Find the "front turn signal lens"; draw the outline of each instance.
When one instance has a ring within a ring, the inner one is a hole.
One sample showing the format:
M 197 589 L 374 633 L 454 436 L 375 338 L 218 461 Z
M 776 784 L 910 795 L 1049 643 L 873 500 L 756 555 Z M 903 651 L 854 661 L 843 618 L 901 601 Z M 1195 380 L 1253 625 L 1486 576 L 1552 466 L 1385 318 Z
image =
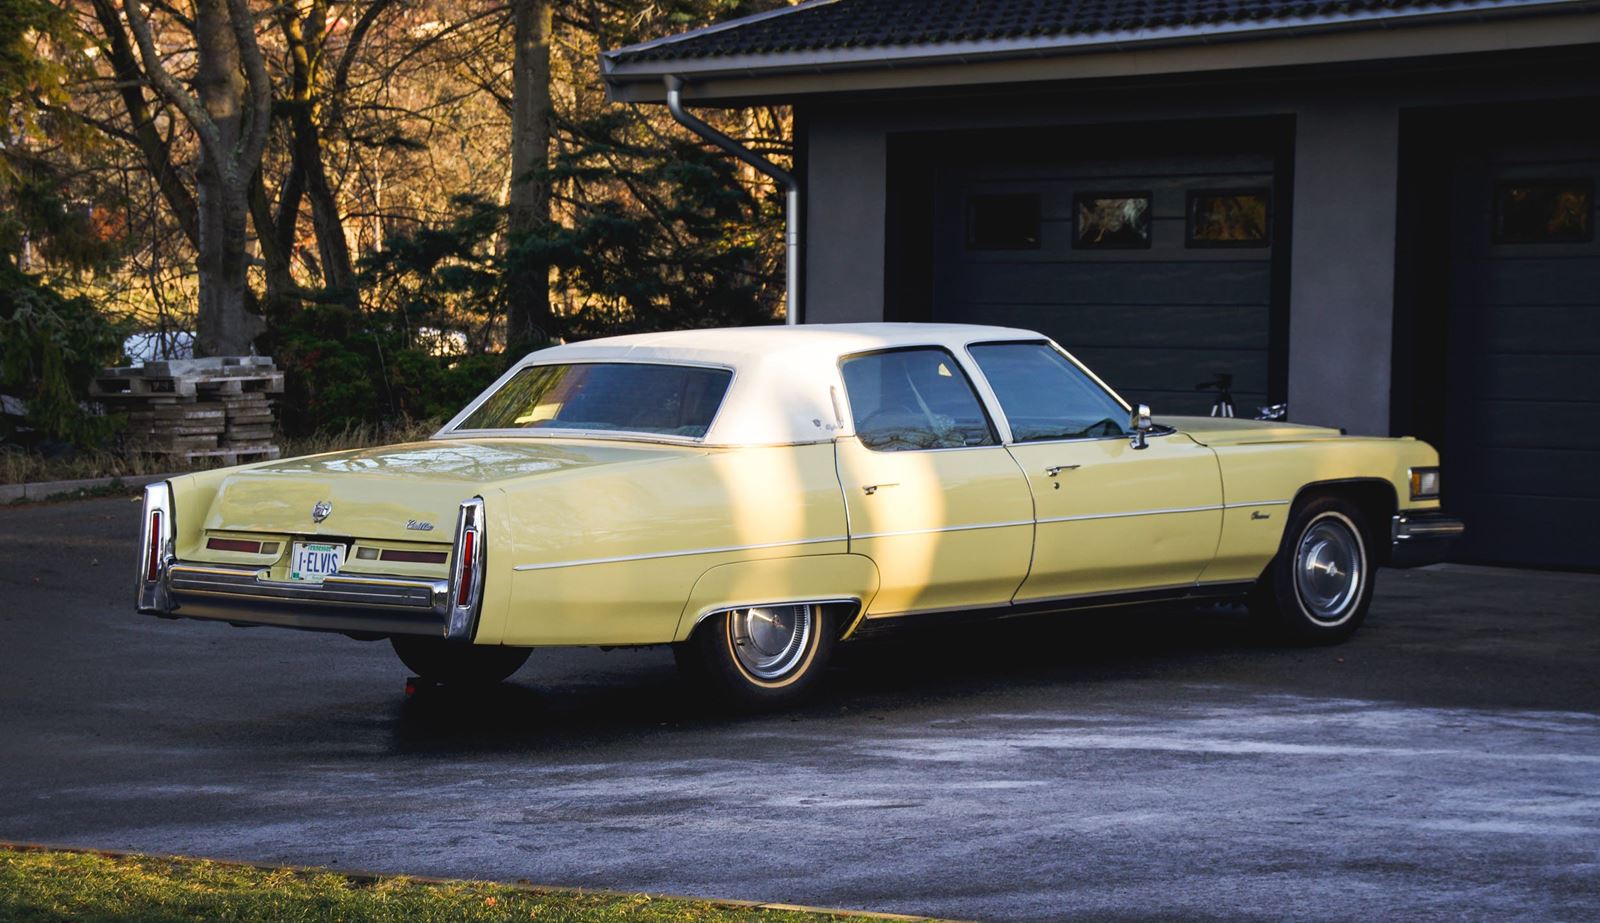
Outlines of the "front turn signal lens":
M 1410 468 L 1410 499 L 1415 500 L 1436 499 L 1440 498 L 1440 472 L 1438 467 Z

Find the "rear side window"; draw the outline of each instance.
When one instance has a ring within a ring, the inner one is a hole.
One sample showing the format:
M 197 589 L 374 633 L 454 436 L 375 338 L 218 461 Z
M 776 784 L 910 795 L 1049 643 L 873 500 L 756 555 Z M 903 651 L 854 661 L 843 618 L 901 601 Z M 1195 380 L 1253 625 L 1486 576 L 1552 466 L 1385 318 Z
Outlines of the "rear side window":
M 578 363 L 526 367 L 515 374 L 459 425 L 456 430 L 507 429 L 614 431 L 697 438 L 705 436 L 727 391 L 733 374 L 725 369 L 641 363 Z
M 1053 348 L 1043 343 L 1001 343 L 970 346 L 973 358 L 995 394 L 1017 442 L 1104 437 L 1125 435 L 1128 412 L 1114 397 Z
M 867 448 L 883 451 L 901 451 L 993 445 L 998 443 L 985 412 L 962 368 L 948 352 L 935 348 L 917 348 L 857 356 L 846 359 L 841 367 L 857 436 Z

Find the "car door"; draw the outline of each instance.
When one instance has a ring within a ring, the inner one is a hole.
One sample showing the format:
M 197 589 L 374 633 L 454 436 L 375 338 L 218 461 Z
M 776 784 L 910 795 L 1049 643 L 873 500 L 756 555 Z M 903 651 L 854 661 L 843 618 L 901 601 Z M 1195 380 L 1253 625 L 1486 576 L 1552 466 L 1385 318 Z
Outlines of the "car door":
M 867 613 L 873 617 L 922 611 L 1008 604 L 1026 575 L 1033 543 L 1033 506 L 1025 477 L 1001 442 L 960 361 L 941 347 L 918 347 L 847 356 L 840 365 L 855 433 L 836 440 L 837 466 L 846 501 L 851 552 L 869 556 L 879 568 L 881 586 Z
M 1031 570 L 1015 598 L 1019 602 L 1192 585 L 1215 555 L 1220 533 L 1223 501 L 1220 469 L 1214 452 L 1180 433 L 1156 430 L 1141 449 L 1131 443 L 1127 409 L 1097 381 L 1048 342 L 975 343 L 969 350 L 1011 429 L 1008 448 L 1026 474 L 1033 495 L 1037 525 Z

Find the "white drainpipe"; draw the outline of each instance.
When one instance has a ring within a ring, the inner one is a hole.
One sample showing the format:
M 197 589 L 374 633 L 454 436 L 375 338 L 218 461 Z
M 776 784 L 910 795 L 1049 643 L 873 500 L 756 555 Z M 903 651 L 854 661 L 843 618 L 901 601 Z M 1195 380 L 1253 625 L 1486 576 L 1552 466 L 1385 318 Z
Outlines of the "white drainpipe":
M 786 191 L 786 324 L 798 324 L 800 319 L 800 185 L 796 177 L 685 110 L 680 93 L 685 81 L 675 76 L 666 76 L 664 80 L 667 92 L 667 106 L 674 118 L 695 133 L 782 184 Z

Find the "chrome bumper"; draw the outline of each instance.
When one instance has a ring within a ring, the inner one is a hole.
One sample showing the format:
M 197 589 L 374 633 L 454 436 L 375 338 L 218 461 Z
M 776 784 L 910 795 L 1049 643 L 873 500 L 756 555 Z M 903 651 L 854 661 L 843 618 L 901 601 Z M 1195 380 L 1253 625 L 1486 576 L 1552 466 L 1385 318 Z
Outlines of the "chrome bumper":
M 450 608 L 450 581 L 392 576 L 332 575 L 319 584 L 291 583 L 266 579 L 266 569 L 248 566 L 171 562 L 165 566 L 167 608 L 145 610 L 168 616 L 229 621 L 236 624 L 252 624 L 358 633 L 399 634 L 447 637 Z
M 1445 559 L 1451 546 L 1464 532 L 1464 521 L 1432 510 L 1403 512 L 1393 516 L 1391 526 L 1391 551 L 1388 563 L 1394 567 L 1406 568 L 1441 562 Z
M 265 625 L 338 632 L 359 636 L 419 635 L 465 642 L 474 641 L 485 581 L 486 534 L 482 498 L 474 498 L 461 503 L 450 560 L 449 579 L 339 573 L 326 577 L 320 584 L 271 580 L 269 567 L 179 561 L 174 553 L 175 511 L 170 486 L 163 482 L 146 486 L 136 607 L 139 612 L 165 617 L 221 620 L 237 625 Z

